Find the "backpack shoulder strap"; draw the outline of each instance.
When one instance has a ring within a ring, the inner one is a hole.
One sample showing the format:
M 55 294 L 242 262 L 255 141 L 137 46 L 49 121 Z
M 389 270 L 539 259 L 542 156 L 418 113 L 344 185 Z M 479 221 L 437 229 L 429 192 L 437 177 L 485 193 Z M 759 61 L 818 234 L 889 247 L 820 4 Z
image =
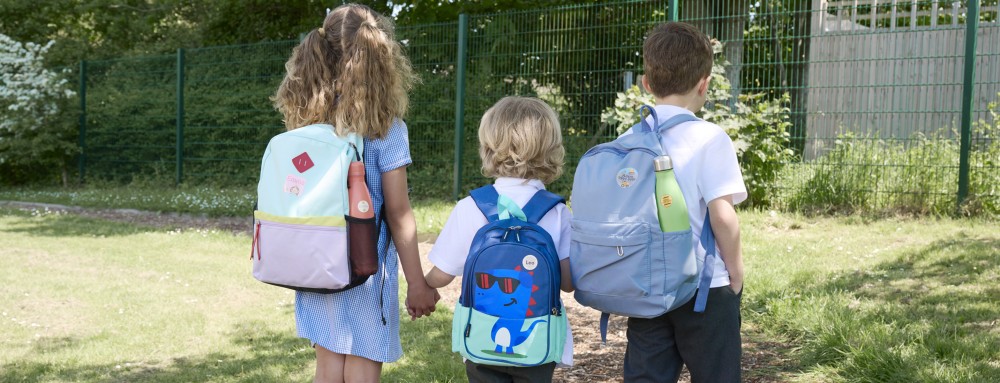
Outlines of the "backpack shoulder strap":
M 655 126 L 658 126 L 659 122 L 655 110 L 652 106 L 647 105 L 643 105 L 639 108 L 638 112 L 640 119 L 640 123 L 632 129 L 638 128 L 640 130 L 634 131 L 637 133 L 641 131 L 644 132 L 652 132 Z M 651 125 L 646 121 L 646 117 L 642 115 L 644 110 L 648 110 L 650 116 L 652 116 L 653 121 L 653 125 Z
M 560 203 L 564 203 L 566 199 L 556 194 L 543 189 L 536 192 L 524 207 L 523 210 L 526 216 L 528 222 L 536 224 L 547 214 L 547 212 Z
M 721 255 L 716 252 L 716 240 L 711 225 L 709 213 L 707 211 L 701 233 L 701 244 L 706 250 L 706 254 L 701 273 L 695 299 L 694 312 L 700 313 L 705 311 L 708 295 L 713 277 L 714 277 L 715 259 L 717 257 L 721 259 Z
M 682 123 L 701 120 L 699 118 L 693 115 L 685 113 L 681 113 L 672 117 L 658 126 L 656 129 L 657 134 L 660 134 L 665 131 L 673 127 Z M 668 154 L 665 147 L 662 146 L 662 141 L 658 139 L 657 141 L 660 145 L 662 154 Z
M 494 186 L 492 185 L 487 185 L 470 191 L 470 195 L 479 209 L 490 222 L 496 221 L 499 219 L 498 208 L 497 206 L 499 195 Z
M 696 121 L 700 120 L 699 118 L 693 115 L 685 113 L 681 113 L 672 117 L 658 126 L 656 130 L 658 132 L 662 132 L 675 126 L 685 122 Z

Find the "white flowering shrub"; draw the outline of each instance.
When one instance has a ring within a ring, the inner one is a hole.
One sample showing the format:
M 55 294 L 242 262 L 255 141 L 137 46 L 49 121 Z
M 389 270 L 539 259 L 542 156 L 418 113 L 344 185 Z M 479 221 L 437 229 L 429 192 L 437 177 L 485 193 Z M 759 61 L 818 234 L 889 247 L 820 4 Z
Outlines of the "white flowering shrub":
M 43 59 L 53 42 L 42 45 L 29 42 L 22 43 L 0 33 L 0 168 L 4 175 L 0 180 L 0 185 L 29 180 L 37 180 L 39 175 L 61 174 L 65 183 L 67 162 L 77 150 L 75 143 L 76 131 L 74 121 L 64 112 L 75 94 L 71 91 L 65 74 L 45 68 Z

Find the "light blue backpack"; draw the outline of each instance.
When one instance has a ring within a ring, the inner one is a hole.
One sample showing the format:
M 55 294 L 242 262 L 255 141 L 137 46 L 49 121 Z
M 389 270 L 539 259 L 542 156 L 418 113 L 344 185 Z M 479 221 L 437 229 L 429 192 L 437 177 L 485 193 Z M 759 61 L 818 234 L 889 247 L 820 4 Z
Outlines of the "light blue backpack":
M 698 120 L 693 115 L 681 114 L 660 124 L 652 107 L 644 106 L 653 117 L 654 125 L 650 127 L 645 119 L 631 128 L 632 134 L 624 135 L 613 141 L 595 146 L 583 155 L 576 169 L 571 197 L 573 215 L 570 259 L 576 300 L 584 305 L 601 311 L 601 337 L 605 341 L 609 314 L 643 318 L 657 317 L 686 303 L 699 291 L 694 311 L 703 312 L 713 273 L 715 242 L 707 215 L 703 228 L 702 243 L 709 252 L 704 263 L 696 257 L 691 229 L 675 232 L 662 232 L 658 222 L 655 195 L 654 157 L 666 154 L 660 143 L 660 132 L 684 122 Z M 681 189 L 696 186 L 680 184 Z
M 254 213 L 254 231 L 251 257 L 254 277 L 263 282 L 296 290 L 326 293 L 340 291 L 365 281 L 352 274 L 350 268 L 346 217 L 349 212 L 347 184 L 348 168 L 352 161 L 361 157 L 362 139 L 353 133 L 342 137 L 337 135 L 332 124 L 313 124 L 279 134 L 271 139 L 262 158 L 257 207 Z

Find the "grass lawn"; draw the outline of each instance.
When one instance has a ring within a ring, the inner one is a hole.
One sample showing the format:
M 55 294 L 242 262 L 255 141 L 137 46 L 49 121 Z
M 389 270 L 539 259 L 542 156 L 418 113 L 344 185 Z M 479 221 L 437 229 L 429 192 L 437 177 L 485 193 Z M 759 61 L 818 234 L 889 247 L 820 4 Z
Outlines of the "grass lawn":
M 749 338 L 783 344 L 782 358 L 789 358 L 788 363 L 773 372 L 779 381 L 819 382 L 1000 382 L 1000 255 L 1000 224 L 988 221 L 933 219 L 879 220 L 869 221 L 859 218 L 810 218 L 765 214 L 743 214 L 744 252 L 749 273 L 744 301 L 744 328 Z
M 311 381 L 314 355 L 306 340 L 295 337 L 293 310 L 294 295 L 288 290 L 265 285 L 251 279 L 247 237 L 205 230 L 176 231 L 144 229 L 116 223 L 56 214 L 36 214 L 0 210 L 0 275 L 4 275 L 0 293 L 0 382 L 264 382 Z M 417 381 L 452 381 L 465 375 L 459 358 L 450 353 L 450 316 L 438 315 L 405 325 L 402 331 L 408 356 L 398 363 L 386 365 L 384 375 L 387 381 L 412 381 L 410 371 L 421 371 Z
M 0 209 L 0 372 L 0 382 L 310 382 L 314 356 L 306 341 L 295 337 L 292 292 L 255 282 L 249 275 L 248 237 L 209 230 L 151 229 L 69 215 Z M 766 362 L 747 372 L 747 381 L 818 382 L 1000 382 L 1000 227 L 996 222 L 979 220 L 822 218 L 743 211 L 743 236 L 748 275 L 743 314 L 747 355 L 770 355 Z M 450 352 L 450 316 L 436 314 L 428 319 L 402 321 L 404 360 L 385 365 L 384 382 L 446 382 L 466 380 L 459 356 Z M 447 217 L 449 204 L 415 206 L 425 233 Z

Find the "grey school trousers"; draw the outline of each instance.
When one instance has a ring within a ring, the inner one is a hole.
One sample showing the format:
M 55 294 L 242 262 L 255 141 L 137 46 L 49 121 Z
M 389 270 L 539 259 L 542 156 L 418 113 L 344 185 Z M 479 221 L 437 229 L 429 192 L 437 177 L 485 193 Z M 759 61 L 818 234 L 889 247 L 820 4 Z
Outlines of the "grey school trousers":
M 728 285 L 710 289 L 705 312 L 696 314 L 693 310 L 695 299 L 676 309 L 661 316 L 649 319 L 629 318 L 627 324 L 627 346 L 624 364 L 624 382 L 677 382 L 683 365 L 687 365 L 693 383 L 725 383 L 741 381 L 741 356 L 742 350 L 740 330 L 741 321 L 740 306 L 742 292 L 735 294 Z

